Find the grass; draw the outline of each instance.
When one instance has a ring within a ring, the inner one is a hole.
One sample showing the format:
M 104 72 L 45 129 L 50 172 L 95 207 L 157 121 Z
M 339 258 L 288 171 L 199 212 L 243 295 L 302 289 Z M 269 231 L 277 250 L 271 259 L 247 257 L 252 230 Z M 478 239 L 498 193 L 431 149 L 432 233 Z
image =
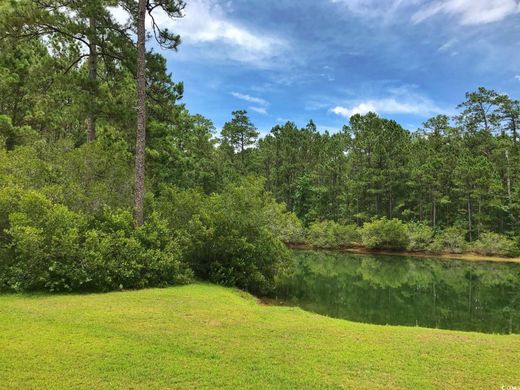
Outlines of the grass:
M 85 295 L 0 295 L 0 388 L 19 389 L 84 389 L 243 388 L 335 388 L 378 389 L 481 388 L 500 389 L 502 385 L 520 385 L 520 335 L 492 335 L 407 327 L 369 325 L 333 319 L 309 313 L 296 308 L 264 306 L 248 294 L 204 283 L 172 288 Z

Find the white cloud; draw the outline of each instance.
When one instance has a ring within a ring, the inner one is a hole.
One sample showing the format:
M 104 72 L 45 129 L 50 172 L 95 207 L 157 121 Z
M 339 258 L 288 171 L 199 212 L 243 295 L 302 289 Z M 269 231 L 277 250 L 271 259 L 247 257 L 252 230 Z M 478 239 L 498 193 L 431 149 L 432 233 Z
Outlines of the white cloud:
M 447 111 L 440 108 L 429 99 L 412 91 L 408 88 L 399 88 L 389 91 L 391 96 L 377 99 L 367 99 L 362 101 L 352 102 L 347 105 L 337 105 L 329 110 L 334 114 L 348 118 L 356 114 L 364 115 L 371 111 L 380 114 L 408 114 L 426 117 L 426 116 L 438 114 Z
M 457 41 L 456 39 L 451 39 L 445 43 L 438 48 L 438 51 L 441 52 L 448 51 L 454 46 Z
M 192 0 L 187 2 L 183 18 L 171 20 L 160 8 L 153 11 L 153 15 L 158 25 L 181 35 L 181 39 L 191 46 L 202 46 L 206 49 L 200 52 L 208 56 L 223 56 L 239 62 L 249 63 L 264 67 L 275 57 L 287 49 L 288 45 L 283 39 L 262 31 L 253 31 L 227 18 L 225 3 L 217 0 Z M 123 8 L 119 7 L 108 7 L 112 15 L 119 23 L 127 23 L 129 15 Z M 151 30 L 151 21 L 148 17 L 148 29 Z M 216 46 L 211 50 L 207 50 L 207 45 Z
M 330 0 L 331 2 L 343 5 L 352 13 L 358 16 L 371 17 L 380 17 L 382 16 L 386 19 L 395 13 L 398 9 L 415 3 L 420 0 Z
M 249 109 L 258 113 L 265 115 L 267 114 L 267 111 L 265 107 L 250 106 Z
M 282 39 L 265 32 L 253 31 L 244 26 L 238 24 L 228 18 L 222 3 L 215 0 L 193 0 L 188 2 L 185 11 L 185 17 L 174 22 L 172 29 L 180 34 L 184 41 L 194 44 L 217 44 L 215 51 L 227 56 L 236 61 L 261 64 L 265 64 L 266 60 L 270 59 L 286 49 L 286 44 Z
M 126 10 L 125 10 L 120 6 L 116 6 L 112 7 L 107 7 L 111 15 L 115 20 L 117 22 L 121 24 L 126 24 L 129 20 L 130 16 Z
M 243 94 L 238 92 L 231 92 L 231 95 L 239 99 L 252 103 L 263 106 L 268 106 L 269 104 L 267 101 L 261 98 L 251 96 L 247 94 Z
M 516 75 L 515 78 L 516 80 L 520 81 L 520 75 Z
M 378 111 L 376 107 L 378 103 L 377 101 L 366 101 L 368 102 L 363 102 L 349 108 L 342 106 L 337 106 L 331 109 L 331 113 L 332 112 L 343 117 L 348 118 L 356 114 L 366 115 L 369 112 L 376 112 Z
M 438 0 L 429 3 L 415 12 L 412 16 L 413 23 L 419 23 L 427 19 L 437 15 L 446 15 L 456 17 L 460 25 L 475 25 L 484 24 L 501 21 L 509 16 L 520 12 L 520 6 L 517 0 Z
M 455 17 L 459 25 L 474 25 L 483 24 L 501 21 L 509 16 L 520 12 L 520 5 L 518 0 L 406 0 L 329 0 L 333 3 L 341 4 L 352 13 L 358 16 L 377 18 L 385 22 L 398 23 L 411 14 L 412 22 L 419 23 L 434 16 L 441 15 L 446 15 Z
M 451 39 L 439 47 L 437 51 L 441 53 L 446 53 L 450 55 L 451 56 L 455 56 L 459 54 L 458 50 L 453 49 L 457 42 L 457 39 Z
M 238 92 L 231 92 L 231 95 L 238 99 L 254 104 L 256 104 L 253 106 L 249 106 L 248 109 L 252 111 L 256 112 L 260 114 L 266 115 L 268 114 L 267 109 L 268 105 L 269 107 L 269 102 L 264 99 L 257 97 L 252 96 L 247 94 L 243 94 Z

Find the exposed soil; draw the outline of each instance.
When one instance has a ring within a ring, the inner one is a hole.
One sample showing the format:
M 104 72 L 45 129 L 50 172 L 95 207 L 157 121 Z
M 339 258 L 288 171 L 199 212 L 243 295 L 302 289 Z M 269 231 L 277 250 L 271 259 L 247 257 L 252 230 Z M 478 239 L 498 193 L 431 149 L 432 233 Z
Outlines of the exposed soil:
M 373 254 L 420 257 L 436 258 L 446 260 L 480 261 L 497 262 L 520 263 L 520 258 L 515 258 L 496 256 L 488 256 L 482 255 L 472 252 L 467 252 L 459 254 L 451 253 L 432 254 L 424 251 L 422 252 L 417 252 L 390 250 L 372 249 L 361 246 L 326 248 L 322 248 L 306 244 L 294 243 L 285 243 L 289 248 L 307 250 L 319 250 L 338 251 L 365 254 Z

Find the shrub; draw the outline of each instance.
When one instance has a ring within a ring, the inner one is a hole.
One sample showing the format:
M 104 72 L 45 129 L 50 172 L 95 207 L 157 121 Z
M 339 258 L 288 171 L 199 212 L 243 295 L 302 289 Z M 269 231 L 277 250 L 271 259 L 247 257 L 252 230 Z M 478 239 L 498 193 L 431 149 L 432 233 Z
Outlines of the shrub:
M 335 233 L 335 225 L 338 225 L 333 221 L 327 221 L 320 221 L 314 222 L 309 226 L 307 235 L 308 241 L 311 245 L 319 247 L 328 248 L 332 247 L 337 246 L 336 238 Z
M 88 281 L 88 272 L 80 264 L 82 256 L 81 247 L 81 232 L 85 225 L 87 219 L 82 215 L 71 211 L 62 205 L 54 204 L 41 194 L 35 191 L 29 191 L 22 194 L 15 202 L 14 210 L 9 215 L 9 227 L 5 230 L 6 236 L 7 258 L 4 262 L 4 285 L 16 291 L 43 289 L 51 291 L 68 291 L 80 289 L 82 285 Z
M 358 242 L 359 242 L 360 236 L 357 227 L 354 225 L 341 225 L 333 221 L 325 220 L 326 221 L 313 222 L 309 227 L 307 237 L 309 243 L 315 247 L 330 248 L 346 246 L 350 246 Z
M 410 223 L 407 225 L 409 242 L 407 249 L 411 251 L 422 251 L 426 250 L 433 240 L 434 233 L 432 229 L 428 226 L 420 223 Z
M 267 218 L 267 223 L 268 229 L 272 232 L 274 236 L 278 238 L 283 242 L 292 244 L 305 242 L 305 230 L 301 221 L 294 212 L 286 212 L 286 205 L 273 202 L 266 207 L 265 213 Z
M 180 189 L 174 186 L 163 186 L 158 197 L 152 200 L 150 207 L 154 209 L 163 219 L 167 221 L 169 228 L 172 233 L 172 239 L 179 243 L 185 255 L 188 262 L 191 262 L 191 257 L 192 253 L 196 252 L 208 237 L 207 226 L 204 225 L 201 219 L 207 209 L 208 196 L 196 189 Z
M 270 194 L 263 190 L 263 181 L 251 178 L 247 178 L 238 183 L 226 186 L 222 193 L 209 196 L 200 211 L 193 215 L 185 230 L 188 235 L 186 253 L 197 276 L 220 284 L 234 286 L 244 289 L 256 294 L 267 294 L 274 290 L 276 278 L 287 269 L 291 258 L 287 249 L 280 239 L 273 234 L 270 224 L 271 214 L 266 211 L 274 202 Z
M 336 236 L 340 246 L 350 246 L 358 244 L 361 242 L 361 238 L 360 229 L 355 224 L 343 225 L 341 224 L 337 226 L 336 232 Z
M 428 250 L 435 253 L 447 252 L 454 253 L 461 253 L 465 250 L 466 246 L 465 235 L 465 230 L 461 228 L 457 227 L 449 227 L 439 234 L 437 234 L 431 244 L 429 245 Z
M 362 238 L 363 244 L 369 248 L 388 249 L 406 249 L 409 243 L 408 230 L 405 224 L 401 221 L 397 219 L 388 219 L 384 218 L 365 223 L 362 229 Z
M 87 290 L 106 291 L 121 288 L 137 288 L 187 282 L 191 274 L 187 266 L 182 262 L 179 245 L 171 239 L 172 235 L 165 221 L 152 214 L 144 225 L 138 229 L 134 228 L 131 213 L 127 211 L 106 209 L 99 215 L 89 220 L 84 214 L 72 211 L 63 205 L 54 203 L 37 191 L 10 190 L 0 192 L 0 206 L 6 193 L 13 195 L 8 214 L 7 226 L 0 238 L 0 288 L 17 291 L 37 290 L 60 291 L 70 291 Z
M 181 261 L 181 248 L 173 238 L 166 221 L 161 219 L 154 213 L 148 217 L 144 225 L 136 229 L 133 226 L 133 221 L 131 213 L 125 210 L 115 210 L 105 209 L 102 216 L 95 222 L 94 226 L 85 233 L 85 261 L 90 277 L 88 288 L 96 290 L 111 290 L 121 288 L 140 288 L 173 284 L 181 284 L 189 281 L 191 274 L 188 266 Z
M 473 243 L 472 248 L 476 253 L 483 255 L 516 256 L 519 252 L 514 241 L 506 236 L 491 232 L 484 232 L 480 234 L 480 235 L 478 240 Z

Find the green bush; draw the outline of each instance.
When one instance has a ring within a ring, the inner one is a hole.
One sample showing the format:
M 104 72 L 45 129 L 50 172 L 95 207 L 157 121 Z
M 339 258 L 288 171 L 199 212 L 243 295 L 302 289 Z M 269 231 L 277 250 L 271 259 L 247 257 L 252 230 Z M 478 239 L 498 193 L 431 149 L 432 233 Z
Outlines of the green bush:
M 307 239 L 310 244 L 317 247 L 326 248 L 330 248 L 351 246 L 359 242 L 360 238 L 359 231 L 355 225 L 341 225 L 333 221 L 326 220 L 322 221 L 313 222 L 309 227 L 307 235 Z
M 4 279 L 3 283 L 7 288 L 18 291 L 31 290 L 66 291 L 81 289 L 82 285 L 88 281 L 88 270 L 81 266 L 82 253 L 81 246 L 81 233 L 86 224 L 86 218 L 82 215 L 71 211 L 62 205 L 54 204 L 41 194 L 35 191 L 29 191 L 19 195 L 19 199 L 13 199 L 13 210 L 9 214 L 9 227 L 5 229 L 4 244 L 7 249 L 2 266 L 4 270 Z
M 506 236 L 491 232 L 484 232 L 480 234 L 480 235 L 478 240 L 473 243 L 471 247 L 473 251 L 479 254 L 484 255 L 490 255 L 509 256 L 513 257 L 518 255 L 519 251 L 514 241 Z
M 351 246 L 359 244 L 361 241 L 361 237 L 360 230 L 357 225 L 353 224 L 345 225 L 340 224 L 336 230 L 336 236 L 340 246 Z
M 431 244 L 429 245 L 428 250 L 434 253 L 448 252 L 451 253 L 461 253 L 465 250 L 467 245 L 465 239 L 465 230 L 461 228 L 457 227 L 450 227 L 435 236 Z
M 171 239 L 172 235 L 168 228 L 167 222 L 152 214 L 144 225 L 138 229 L 134 228 L 131 213 L 127 211 L 106 209 L 93 219 L 79 212 L 72 211 L 63 205 L 54 203 L 37 191 L 25 191 L 12 189 L 0 191 L 0 206 L 4 204 L 6 194 L 10 194 L 10 208 L 0 214 L 0 219 L 5 226 L 4 232 L 0 237 L 0 288 L 17 291 L 37 290 L 58 291 L 105 291 L 123 288 L 137 288 L 187 282 L 191 276 L 189 269 L 181 260 L 179 245 Z
M 312 245 L 317 247 L 328 248 L 337 246 L 337 243 L 335 233 L 335 225 L 338 225 L 333 221 L 317 221 L 310 224 L 307 235 L 308 242 Z
M 302 222 L 294 212 L 287 212 L 284 204 L 272 202 L 267 205 L 265 212 L 267 219 L 268 227 L 275 237 L 279 238 L 282 242 L 290 244 L 305 243 L 305 229 Z
M 212 195 L 208 197 L 199 211 L 193 214 L 184 231 L 189 237 L 183 241 L 189 244 L 185 250 L 188 259 L 197 276 L 216 283 L 238 287 L 256 294 L 267 294 L 274 290 L 276 278 L 287 269 L 291 258 L 287 249 L 280 239 L 273 234 L 271 223 L 271 213 L 267 211 L 273 206 L 274 200 L 263 188 L 263 181 L 247 177 L 239 183 L 227 186 L 222 193 Z
M 407 249 L 411 251 L 422 251 L 427 250 L 429 246 L 433 240 L 434 233 L 432 229 L 428 226 L 420 223 L 407 223 L 408 235 L 409 241 Z
M 181 248 L 173 238 L 167 222 L 154 213 L 148 217 L 144 225 L 135 229 L 130 211 L 105 209 L 102 216 L 96 220 L 94 226 L 85 233 L 85 263 L 90 275 L 88 287 L 94 290 L 109 290 L 125 288 L 139 288 L 187 283 L 191 276 L 191 272 L 186 264 L 181 261 Z
M 364 224 L 362 230 L 362 241 L 368 248 L 387 249 L 406 249 L 409 244 L 408 231 L 407 226 L 401 221 L 397 219 L 386 219 L 384 216 L 383 218 L 369 222 Z

